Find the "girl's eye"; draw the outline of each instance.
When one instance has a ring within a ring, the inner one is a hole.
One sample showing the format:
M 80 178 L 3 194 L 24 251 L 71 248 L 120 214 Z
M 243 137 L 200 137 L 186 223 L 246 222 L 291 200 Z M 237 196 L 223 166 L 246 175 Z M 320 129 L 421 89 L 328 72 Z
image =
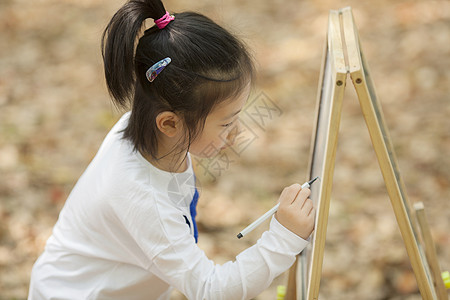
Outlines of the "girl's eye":
M 220 126 L 224 127 L 228 127 L 232 125 L 234 121 L 231 122 Z

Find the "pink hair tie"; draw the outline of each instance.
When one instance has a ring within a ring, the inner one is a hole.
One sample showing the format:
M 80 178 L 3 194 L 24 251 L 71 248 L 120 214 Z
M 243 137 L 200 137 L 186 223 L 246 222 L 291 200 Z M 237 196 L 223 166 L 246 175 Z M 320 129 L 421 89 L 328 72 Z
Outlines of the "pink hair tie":
M 160 30 L 161 29 L 165 28 L 175 17 L 172 14 L 171 16 L 167 10 L 165 14 L 165 15 L 158 19 L 154 21 L 154 22 Z

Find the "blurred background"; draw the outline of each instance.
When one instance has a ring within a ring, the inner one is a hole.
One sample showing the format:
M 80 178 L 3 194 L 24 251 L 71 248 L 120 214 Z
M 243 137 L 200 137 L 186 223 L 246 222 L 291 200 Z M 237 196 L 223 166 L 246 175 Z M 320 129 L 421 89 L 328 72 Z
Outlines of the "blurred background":
M 205 14 L 246 41 L 253 53 L 258 65 L 258 80 L 242 119 L 246 131 L 236 147 L 213 160 L 194 160 L 201 192 L 198 221 L 200 230 L 199 244 L 214 261 L 221 263 L 234 259 L 237 254 L 255 242 L 269 224 L 265 224 L 241 240 L 236 240 L 236 233 L 274 205 L 282 189 L 290 184 L 307 180 L 307 170 L 322 52 L 325 40 L 329 10 L 352 6 L 364 50 L 398 158 L 400 170 L 411 202 L 423 201 L 442 270 L 450 270 L 450 1 L 378 1 L 284 0 L 260 1 L 166 0 L 165 7 L 172 12 L 191 10 Z M 93 157 L 106 134 L 122 113 L 111 105 L 104 81 L 100 50 L 101 34 L 111 16 L 124 2 L 116 0 L 0 0 L 0 299 L 26 299 L 32 265 L 41 252 L 69 192 Z M 339 138 L 320 293 L 320 299 L 421 299 L 416 282 L 384 184 L 353 87 L 349 82 L 345 97 Z M 276 299 L 276 286 L 288 282 L 285 273 L 256 299 Z M 184 299 L 178 292 L 172 299 Z

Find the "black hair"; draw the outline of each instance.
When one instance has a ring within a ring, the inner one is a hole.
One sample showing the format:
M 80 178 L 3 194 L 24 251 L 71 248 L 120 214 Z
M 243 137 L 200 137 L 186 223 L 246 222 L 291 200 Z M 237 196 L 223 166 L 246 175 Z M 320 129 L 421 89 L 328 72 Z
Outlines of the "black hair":
M 131 105 L 131 114 L 127 128 L 123 131 L 123 137 L 130 140 L 136 150 L 157 159 L 157 131 L 156 116 L 163 111 L 173 111 L 181 116 L 187 129 L 185 143 L 187 151 L 190 144 L 203 129 L 207 116 L 218 103 L 239 95 L 255 75 L 253 61 L 243 42 L 205 16 L 192 12 L 174 13 L 175 19 L 162 29 L 154 26 L 142 32 L 145 20 L 149 18 L 156 20 L 162 17 L 166 12 L 161 0 L 131 0 L 122 6 L 112 18 L 103 34 L 102 41 L 102 49 L 107 87 L 116 105 L 125 108 Z M 172 61 L 157 77 L 152 83 L 146 79 L 146 72 L 152 65 L 169 56 Z

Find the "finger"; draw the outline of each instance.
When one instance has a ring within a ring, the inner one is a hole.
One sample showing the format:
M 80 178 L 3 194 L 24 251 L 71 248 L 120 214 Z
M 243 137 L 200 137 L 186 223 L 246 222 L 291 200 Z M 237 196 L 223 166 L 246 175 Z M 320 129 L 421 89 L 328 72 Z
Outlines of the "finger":
M 308 198 L 304 201 L 302 208 L 301 206 L 301 209 L 307 212 L 311 211 L 310 210 L 313 206 L 313 205 L 312 201 Z
M 285 188 L 282 192 L 279 199 L 280 205 L 283 204 L 291 204 L 295 199 L 298 195 L 301 190 L 301 185 L 299 184 L 293 184 L 290 186 Z
M 295 200 L 300 206 L 300 208 L 302 208 L 305 202 L 308 198 L 311 192 L 308 188 L 303 188 L 298 194 Z
M 313 205 L 307 215 L 310 216 L 311 215 L 315 215 L 315 209 Z

